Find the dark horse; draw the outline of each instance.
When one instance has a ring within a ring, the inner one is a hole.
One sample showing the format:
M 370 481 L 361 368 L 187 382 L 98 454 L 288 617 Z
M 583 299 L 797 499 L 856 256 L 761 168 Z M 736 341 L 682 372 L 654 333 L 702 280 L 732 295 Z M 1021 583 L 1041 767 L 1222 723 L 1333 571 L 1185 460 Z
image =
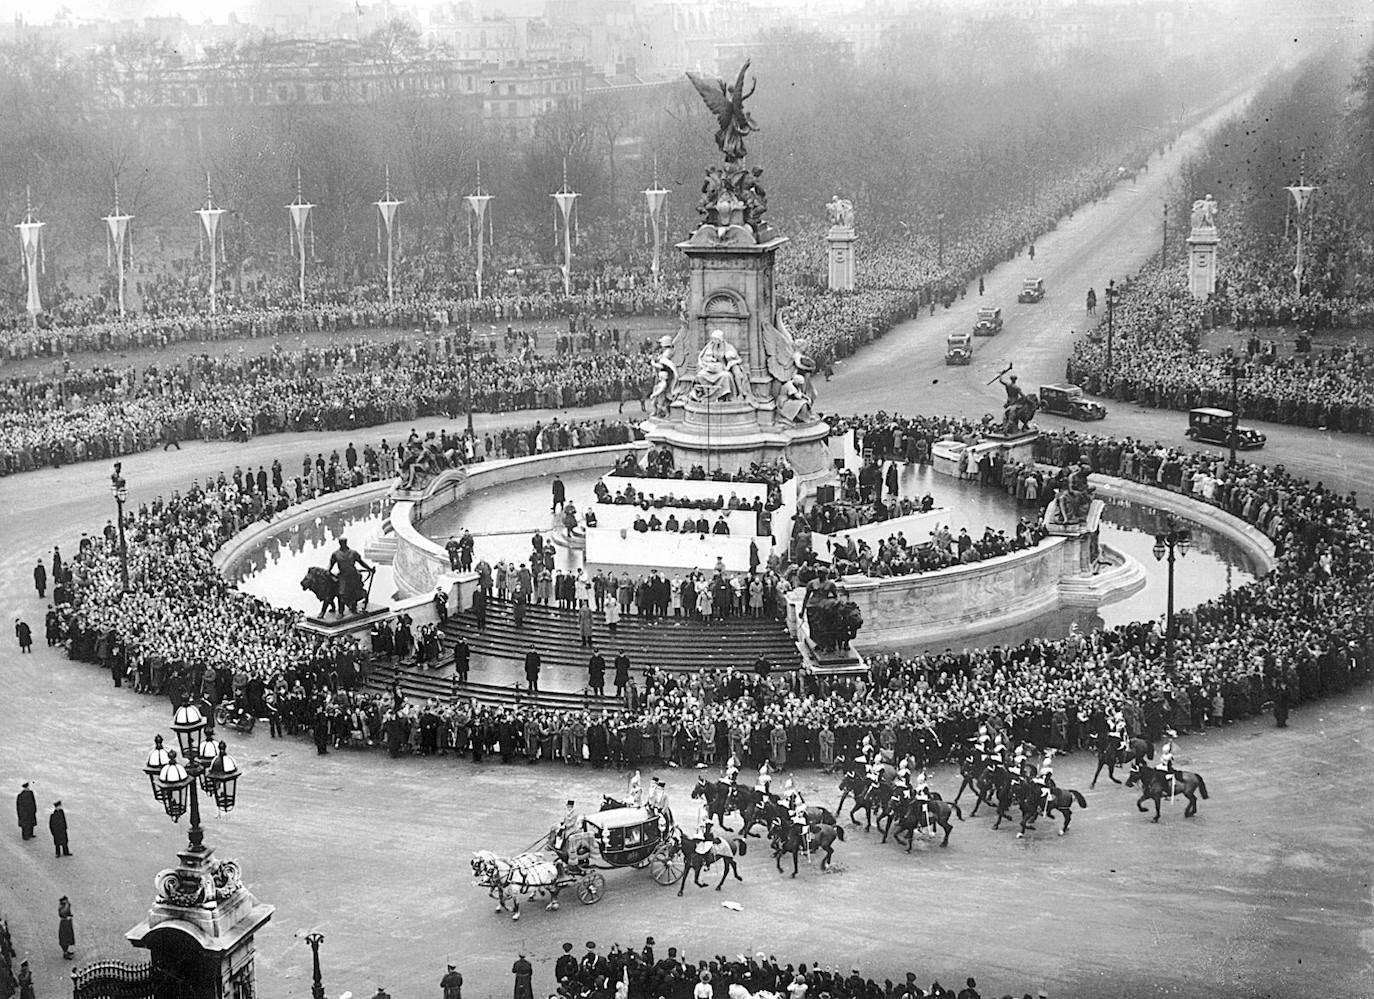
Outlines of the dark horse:
M 699 777 L 690 795 L 693 800 L 705 799 L 708 816 L 715 820 L 718 827 L 725 831 L 731 831 L 725 821 L 726 814 L 734 810 L 740 814 L 744 824 L 741 832 L 745 835 L 756 835 L 749 831 L 753 826 L 764 822 L 765 796 L 757 790 L 729 784 L 721 781 L 709 782 L 704 778 Z
M 786 805 L 775 797 L 771 797 L 762 805 L 762 814 L 760 820 L 771 829 L 775 823 L 790 821 L 791 814 Z M 822 806 L 808 805 L 803 809 L 807 822 L 833 825 L 837 824 L 833 813 Z
M 1139 812 L 1149 812 L 1144 803 L 1147 799 L 1154 799 L 1155 815 L 1152 821 L 1157 823 L 1160 819 L 1161 801 L 1167 795 L 1171 800 L 1175 793 L 1182 793 L 1189 801 L 1183 814 L 1185 818 L 1195 816 L 1198 809 L 1198 796 L 1208 800 L 1209 794 L 1202 776 L 1192 772 L 1176 770 L 1171 774 L 1163 770 L 1159 770 L 1138 761 L 1133 766 L 1125 783 L 1127 787 L 1133 787 L 1138 780 L 1141 785 L 1142 792 L 1137 802 Z
M 1085 797 L 1075 789 L 1054 787 L 1050 789 L 1049 799 L 1044 806 L 1044 816 L 1052 820 L 1056 811 L 1063 813 L 1063 825 L 1057 834 L 1061 836 L 1066 833 L 1071 821 L 1073 804 L 1083 809 L 1088 807 Z M 1034 829 L 1033 823 L 1040 813 L 1041 804 L 1044 800 L 1043 788 L 1029 781 L 1023 790 L 1021 798 L 1022 819 L 1017 838 L 1023 838 L 1028 828 Z
M 849 818 L 852 824 L 858 824 L 855 815 L 858 810 L 864 810 L 866 817 L 865 832 L 872 829 L 874 810 L 878 811 L 880 819 L 893 791 L 893 784 L 886 782 L 879 782 L 876 787 L 870 787 L 869 778 L 852 774 L 847 774 L 842 778 L 839 786 L 842 793 L 841 802 L 837 812 L 842 812 L 843 804 L 848 795 L 853 795 L 853 804 L 849 811 Z
M 963 758 L 960 766 L 961 784 L 953 800 L 957 803 L 965 789 L 973 790 L 978 800 L 971 815 L 976 815 L 977 806 L 984 802 L 995 786 L 992 776 L 993 768 L 970 755 Z
M 790 852 L 793 860 L 793 879 L 798 875 L 798 857 L 803 845 L 802 836 L 804 828 L 794 823 L 777 823 L 769 828 L 769 837 L 775 858 L 778 872 L 782 873 L 781 858 Z M 833 858 L 835 840 L 844 841 L 845 834 L 842 826 L 811 822 L 806 828 L 806 848 L 809 854 L 822 850 L 821 870 L 825 871 Z
M 698 850 L 703 842 L 681 832 L 679 836 L 684 862 L 684 869 L 677 895 L 682 897 L 689 872 L 697 887 L 708 887 L 699 880 L 701 871 L 708 868 L 718 859 L 723 861 L 721 877 L 715 889 L 720 892 L 727 876 L 733 875 L 736 880 L 742 882 L 736 858 L 747 854 L 747 843 L 742 837 L 715 838 L 709 842 L 709 849 L 703 853 Z
M 901 845 L 901 833 L 906 832 L 908 836 L 906 845 L 908 853 L 912 852 L 915 831 L 940 825 L 945 831 L 940 847 L 947 847 L 952 828 L 949 820 L 952 813 L 960 822 L 965 821 L 958 804 L 935 799 L 923 800 L 913 799 L 905 803 L 895 802 L 888 812 L 882 838 L 884 844 L 894 822 L 898 825 L 897 832 L 893 835 L 894 841 Z
M 1129 739 L 1128 750 L 1122 751 L 1117 739 L 1105 733 L 1099 740 L 1098 751 L 1098 763 L 1089 789 L 1094 787 L 1103 767 L 1107 768 L 1109 779 L 1118 784 L 1123 783 L 1114 776 L 1114 769 L 1118 766 L 1152 760 L 1154 756 L 1154 745 L 1148 738 L 1136 737 Z

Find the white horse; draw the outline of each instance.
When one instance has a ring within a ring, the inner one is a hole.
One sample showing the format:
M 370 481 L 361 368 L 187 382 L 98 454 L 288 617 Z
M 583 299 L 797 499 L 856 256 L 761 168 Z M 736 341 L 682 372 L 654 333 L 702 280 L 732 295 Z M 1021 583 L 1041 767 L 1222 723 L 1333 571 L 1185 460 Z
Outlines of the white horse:
M 474 852 L 471 863 L 478 885 L 488 889 L 490 895 L 498 901 L 497 914 L 510 908 L 513 921 L 520 918 L 520 895 L 537 899 L 547 895 L 549 900 L 545 910 L 558 910 L 557 897 L 563 886 L 560 880 L 560 863 L 541 853 L 527 853 L 509 858 L 499 856 L 488 850 Z

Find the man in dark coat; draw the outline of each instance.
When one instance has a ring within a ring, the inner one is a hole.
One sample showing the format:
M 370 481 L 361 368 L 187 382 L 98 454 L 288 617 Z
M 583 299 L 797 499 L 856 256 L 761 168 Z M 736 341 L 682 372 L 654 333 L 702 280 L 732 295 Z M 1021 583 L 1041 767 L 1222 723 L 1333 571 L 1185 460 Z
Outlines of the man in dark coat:
M 55 857 L 71 856 L 68 841 L 68 827 L 66 817 L 60 801 L 55 801 L 49 820 L 49 826 L 55 849 Z
M 456 970 L 456 966 L 449 964 L 446 973 L 441 979 L 440 985 L 443 993 L 443 999 L 462 999 L 463 976 Z
M 59 901 L 58 910 L 59 920 L 58 939 L 59 945 L 62 949 L 64 958 L 72 959 L 75 940 L 73 918 L 73 912 L 68 896 L 62 896 Z
M 16 618 L 15 630 L 16 636 L 21 652 L 31 654 L 32 650 L 32 635 L 30 626 L 25 622 Z
M 456 679 L 462 683 L 467 683 L 470 669 L 470 658 L 471 654 L 469 645 L 463 637 L 459 636 L 455 642 L 453 663 Z
M 34 582 L 38 597 L 42 599 L 45 597 L 47 585 L 47 571 L 41 560 L 36 563 L 33 573 Z
M 616 698 L 624 698 L 625 688 L 630 684 L 630 675 L 631 663 L 627 654 L 622 650 L 617 653 L 614 660 L 614 679 L 616 690 Z
M 588 687 L 595 695 L 604 696 L 606 663 L 604 658 L 599 651 L 594 649 L 588 661 Z
M 22 839 L 27 840 L 34 837 L 34 832 L 37 822 L 37 812 L 35 796 L 28 782 L 24 782 L 17 797 L 16 804 L 18 823 L 21 830 Z
M 555 966 L 555 975 L 557 983 L 561 985 L 567 982 L 576 980 L 578 973 L 578 962 L 576 957 L 572 954 L 573 946 L 572 942 L 565 942 L 562 946 L 563 953 L 557 960 Z
M 530 648 L 525 657 L 525 673 L 530 693 L 538 694 L 538 680 L 542 664 L 542 660 L 538 651 Z
M 513 963 L 512 972 L 515 976 L 514 989 L 514 999 L 533 999 L 532 980 L 533 967 L 523 954 L 519 954 L 518 959 Z

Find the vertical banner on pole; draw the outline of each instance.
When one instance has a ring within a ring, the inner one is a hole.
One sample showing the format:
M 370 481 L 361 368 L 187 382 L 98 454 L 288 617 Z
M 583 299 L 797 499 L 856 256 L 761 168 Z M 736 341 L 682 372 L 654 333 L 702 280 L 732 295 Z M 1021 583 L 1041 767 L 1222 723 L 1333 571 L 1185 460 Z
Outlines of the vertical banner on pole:
M 386 270 L 388 301 L 389 308 L 394 308 L 394 246 L 393 225 L 397 209 L 404 202 L 392 198 L 389 185 L 389 164 L 386 168 L 386 178 L 384 198 L 374 203 L 379 210 L 380 220 L 385 230 L 386 244 Z
M 37 329 L 37 316 L 42 309 L 38 280 L 41 255 L 41 231 L 45 223 L 35 219 L 29 193 L 26 188 L 26 212 L 25 221 L 15 226 L 19 231 L 27 281 L 27 292 L 26 311 L 30 314 L 33 327 Z
M 1296 294 L 1300 297 L 1302 293 L 1302 285 L 1304 273 L 1304 250 L 1305 210 L 1313 194 L 1318 189 L 1314 186 L 1307 186 L 1300 181 L 1300 185 L 1285 187 L 1293 197 L 1297 214 L 1297 240 L 1295 266 L 1293 272 L 1296 283 Z
M 217 237 L 220 220 L 225 211 L 214 207 L 209 177 L 207 173 L 207 195 L 205 207 L 196 211 L 201 223 L 202 230 L 208 242 L 209 258 L 209 310 L 212 315 L 217 312 Z
M 654 187 L 642 191 L 645 197 L 652 234 L 652 248 L 651 269 L 653 285 L 656 289 L 659 285 L 660 273 L 660 221 L 663 207 L 669 191 L 660 188 L 655 182 Z
M 297 194 L 295 201 L 287 206 L 295 232 L 299 259 L 299 292 L 301 307 L 306 305 L 305 281 L 306 255 L 307 254 L 305 238 L 310 212 L 315 206 L 303 200 L 301 184 L 301 172 L 298 167 Z
M 572 250 L 571 227 L 571 216 L 576 200 L 580 195 L 569 187 L 567 180 L 566 158 L 563 163 L 563 183 L 561 189 L 552 195 L 558 207 L 563 223 L 564 262 L 562 266 L 565 295 L 571 295 L 571 260 Z
M 114 195 L 114 209 L 111 214 L 102 218 L 108 229 L 109 240 L 113 250 L 113 258 L 117 271 L 117 298 L 119 315 L 122 319 L 125 314 L 125 247 L 129 232 L 129 225 L 134 216 L 120 212 L 118 186 L 116 181 Z

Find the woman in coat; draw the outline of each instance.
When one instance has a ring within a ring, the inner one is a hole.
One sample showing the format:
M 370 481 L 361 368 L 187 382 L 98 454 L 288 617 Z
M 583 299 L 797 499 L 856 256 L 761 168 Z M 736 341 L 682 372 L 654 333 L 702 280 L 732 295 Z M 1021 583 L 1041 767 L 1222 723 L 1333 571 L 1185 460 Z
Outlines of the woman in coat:
M 75 943 L 72 906 L 67 896 L 62 896 L 59 901 L 58 908 L 59 923 L 58 934 L 58 942 L 62 950 L 64 958 L 71 959 L 74 955 L 73 950 Z

